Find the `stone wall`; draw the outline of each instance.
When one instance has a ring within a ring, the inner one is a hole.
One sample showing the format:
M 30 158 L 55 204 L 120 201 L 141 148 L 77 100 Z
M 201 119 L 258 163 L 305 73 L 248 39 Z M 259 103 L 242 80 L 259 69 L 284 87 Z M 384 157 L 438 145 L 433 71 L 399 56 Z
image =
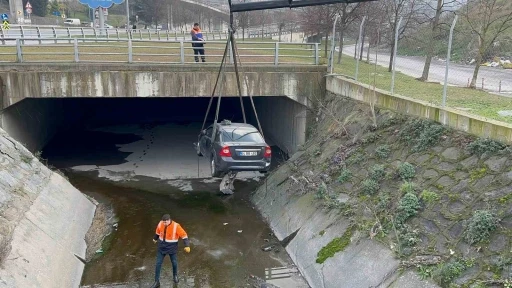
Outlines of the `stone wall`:
M 507 259 L 512 259 L 512 158 L 511 148 L 487 146 L 482 153 L 476 153 L 470 144 L 480 140 L 471 135 L 448 129 L 432 121 L 422 122 L 391 111 L 377 108 L 373 110 L 366 104 L 333 94 L 325 101 L 316 126 L 312 128 L 312 136 L 289 161 L 270 174 L 263 185 L 255 193 L 252 199 L 279 239 L 286 243 L 286 249 L 312 288 L 398 287 L 448 287 L 450 283 L 469 286 L 478 283 L 496 283 L 512 276 L 512 263 Z M 469 224 L 476 210 L 486 210 L 501 223 L 489 232 L 489 237 L 475 243 L 468 243 Z M 419 206 L 403 224 L 396 222 L 403 208 L 403 196 L 410 192 L 418 200 Z M 413 171 L 405 183 L 399 170 L 406 162 L 412 165 Z M 417 267 L 423 267 L 426 274 L 427 281 L 420 279 Z M 321 252 L 331 255 L 319 263 Z
M 85 235 L 91 224 L 95 209 L 94 205 L 65 179 L 58 174 L 51 171 L 18 142 L 12 139 L 5 131 L 0 129 L 0 287 L 78 287 L 82 276 L 86 248 Z

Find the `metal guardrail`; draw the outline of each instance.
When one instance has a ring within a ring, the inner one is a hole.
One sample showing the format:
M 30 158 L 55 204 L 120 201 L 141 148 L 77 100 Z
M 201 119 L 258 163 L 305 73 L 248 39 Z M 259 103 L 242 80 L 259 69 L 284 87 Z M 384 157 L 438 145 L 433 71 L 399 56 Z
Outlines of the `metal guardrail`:
M 4 46 L 0 46 L 0 62 L 7 63 L 43 63 L 54 62 L 70 63 L 74 62 L 129 63 L 154 63 L 183 64 L 194 63 L 194 48 L 191 44 L 200 42 L 184 40 L 159 40 L 88 38 L 74 38 L 70 39 L 54 38 L 5 38 Z M 237 46 L 241 60 L 243 63 L 275 65 L 283 64 L 304 65 L 319 65 L 319 43 L 256 42 L 238 41 Z M 221 63 L 226 41 L 208 41 L 200 43 L 205 43 L 207 63 Z M 231 48 L 229 55 L 230 64 L 234 62 Z
M 0 39 L 11 38 L 103 38 L 103 37 L 117 39 L 164 40 L 168 41 L 171 40 L 190 39 L 190 31 L 180 30 L 171 31 L 167 30 L 147 29 L 98 28 L 80 27 L 28 26 L 21 25 L 17 26 L 12 25 L 9 30 L 5 30 L 0 24 Z M 237 39 L 244 36 L 247 38 L 265 38 L 279 35 L 279 31 L 275 29 L 267 29 L 262 31 L 261 29 L 246 29 L 243 36 L 241 30 L 235 31 Z M 214 40 L 227 39 L 228 31 L 203 31 L 204 40 Z M 290 31 L 282 31 L 283 35 Z

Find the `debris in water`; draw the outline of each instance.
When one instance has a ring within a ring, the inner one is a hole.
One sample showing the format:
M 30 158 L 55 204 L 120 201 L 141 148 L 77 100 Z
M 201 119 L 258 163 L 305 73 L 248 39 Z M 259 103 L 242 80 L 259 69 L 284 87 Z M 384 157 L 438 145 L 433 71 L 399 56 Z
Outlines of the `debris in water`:
M 104 252 L 102 248 L 101 248 L 97 250 L 96 249 L 96 253 L 103 253 Z
M 223 223 L 224 226 L 228 225 L 227 221 L 226 223 Z
M 243 230 L 239 230 L 236 232 L 241 233 L 243 232 Z
M 274 247 L 274 245 L 266 245 L 261 248 L 263 250 L 261 251 L 267 252 L 271 251 Z

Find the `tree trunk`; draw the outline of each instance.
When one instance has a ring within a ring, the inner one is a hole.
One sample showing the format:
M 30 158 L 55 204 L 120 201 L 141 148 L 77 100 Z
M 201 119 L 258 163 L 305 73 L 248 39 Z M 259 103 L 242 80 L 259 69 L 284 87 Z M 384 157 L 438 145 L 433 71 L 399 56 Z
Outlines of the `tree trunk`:
M 359 35 L 356 40 L 354 52 L 354 59 L 357 59 L 357 51 L 358 45 L 360 38 L 359 40 Z
M 436 9 L 436 13 L 432 27 L 431 33 L 427 43 L 428 46 L 426 59 L 422 75 L 419 79 L 421 81 L 428 81 L 429 71 L 434 51 L 434 44 L 433 46 L 435 36 L 435 32 L 437 27 L 439 23 L 440 16 L 442 11 L 443 4 L 443 0 L 438 0 Z
M 329 40 L 328 42 L 329 35 L 329 31 L 328 29 L 325 35 L 326 35 L 325 39 L 326 38 L 325 44 L 324 55 L 325 59 L 329 59 L 327 57 L 328 53 L 327 48 L 328 50 L 328 44 Z
M 480 47 L 477 57 L 476 62 L 476 66 L 474 70 L 473 75 L 470 86 L 470 88 L 475 89 L 476 89 L 477 79 L 481 63 L 482 63 L 483 56 L 483 52 L 481 48 Z
M 341 28 L 340 33 L 339 47 L 338 58 L 337 64 L 340 64 L 341 62 L 342 57 L 342 53 L 344 42 L 343 37 L 344 39 L 344 24 Z
M 361 42 L 360 52 L 359 56 L 359 60 L 362 61 L 363 53 L 364 49 L 366 29 L 366 24 L 363 28 L 363 30 Z
M 394 39 L 393 42 L 391 45 L 390 61 L 389 63 L 388 72 L 392 72 L 394 56 L 394 48 L 395 50 L 394 43 Z
M 242 40 L 245 41 L 245 27 L 242 27 Z

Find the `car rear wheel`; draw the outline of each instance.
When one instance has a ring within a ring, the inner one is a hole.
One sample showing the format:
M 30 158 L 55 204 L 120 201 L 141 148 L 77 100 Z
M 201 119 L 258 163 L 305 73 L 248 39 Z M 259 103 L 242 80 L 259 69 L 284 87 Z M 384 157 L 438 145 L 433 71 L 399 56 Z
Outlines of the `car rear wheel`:
M 212 177 L 220 177 L 221 175 L 220 171 L 217 170 L 214 158 L 212 157 L 210 166 L 211 168 L 211 173 Z

